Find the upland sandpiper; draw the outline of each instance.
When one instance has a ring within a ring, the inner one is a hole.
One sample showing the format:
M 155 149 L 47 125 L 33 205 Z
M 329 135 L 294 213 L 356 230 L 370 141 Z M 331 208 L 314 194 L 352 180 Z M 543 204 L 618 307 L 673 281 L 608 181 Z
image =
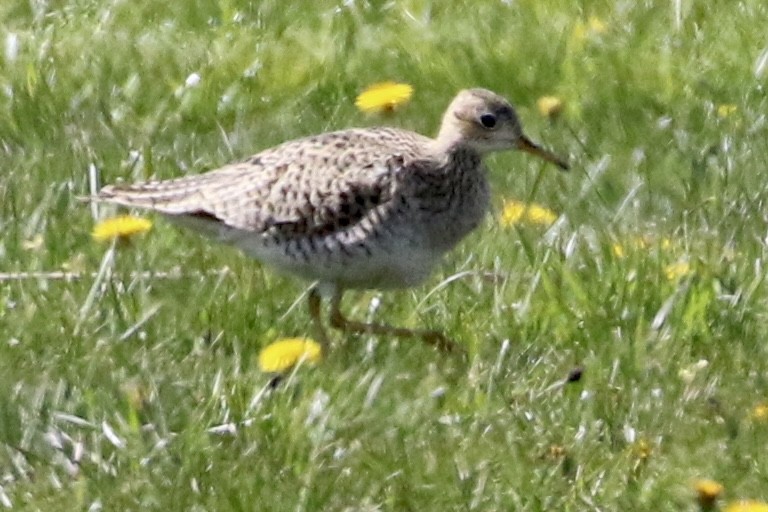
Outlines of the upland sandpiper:
M 489 187 L 482 158 L 490 152 L 514 149 L 525 151 L 567 169 L 566 162 L 527 139 L 511 103 L 491 91 L 477 88 L 460 91 L 445 112 L 437 138 L 432 139 L 413 132 L 388 127 L 355 129 L 331 132 L 286 142 L 241 161 L 199 175 L 129 185 L 119 184 L 103 187 L 94 200 L 154 211 L 221 242 L 232 244 L 264 263 L 285 272 L 316 282 L 308 296 L 309 309 L 321 344 L 329 345 L 321 319 L 321 297 L 330 296 L 330 325 L 347 332 L 421 338 L 442 349 L 457 348 L 447 337 L 437 331 L 415 330 L 347 320 L 340 311 L 341 294 L 348 289 L 381 289 L 410 287 L 424 281 L 441 257 L 481 223 L 489 208 Z

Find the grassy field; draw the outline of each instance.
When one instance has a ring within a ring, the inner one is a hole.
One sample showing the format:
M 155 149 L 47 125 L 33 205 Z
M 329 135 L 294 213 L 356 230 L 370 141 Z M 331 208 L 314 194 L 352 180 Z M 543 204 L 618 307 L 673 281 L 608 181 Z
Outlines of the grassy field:
M 445 1 L 123 0 L 4 0 L 0 10 L 0 505 L 18 510 L 596 510 L 699 510 L 691 482 L 710 477 L 725 485 L 722 503 L 742 498 L 768 500 L 768 286 L 764 279 L 768 222 L 768 41 L 764 35 L 768 8 L 762 0 L 692 2 Z M 75 198 L 89 193 L 89 168 L 105 183 L 196 174 L 298 136 L 339 128 L 386 123 L 432 134 L 455 91 L 472 85 L 494 89 L 514 101 L 530 136 L 571 159 L 573 170 L 565 175 L 522 154 L 502 154 L 489 159 L 496 213 L 459 247 L 425 286 L 396 293 L 350 293 L 343 306 L 351 317 L 444 330 L 469 350 L 466 362 L 423 345 L 362 336 L 342 340 L 316 367 L 301 367 L 274 390 L 255 362 L 261 347 L 279 338 L 312 334 L 303 299 L 308 284 L 274 273 L 230 248 L 217 246 L 158 220 L 150 233 L 114 250 L 92 240 L 93 210 Z M 416 89 L 411 104 L 385 119 L 356 111 L 354 97 L 369 84 L 384 80 L 406 81 Z M 560 216 L 550 227 L 500 223 L 503 202 L 512 199 L 542 204 Z M 557 96 L 566 106 L 560 118 L 548 119 L 535 108 L 541 96 Z M 74 272 L 74 279 L 32 276 L 29 272 Z M 565 382 L 576 368 L 583 372 L 579 382 Z

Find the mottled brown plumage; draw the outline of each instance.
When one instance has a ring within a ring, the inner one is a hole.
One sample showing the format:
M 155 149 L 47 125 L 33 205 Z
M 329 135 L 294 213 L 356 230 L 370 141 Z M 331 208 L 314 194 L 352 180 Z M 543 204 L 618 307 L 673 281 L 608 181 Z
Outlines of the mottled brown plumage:
M 461 91 L 446 111 L 437 139 L 430 139 L 419 134 L 392 128 L 351 129 L 294 140 L 263 151 L 239 163 L 198 175 L 165 181 L 103 187 L 95 200 L 152 210 L 225 243 L 236 245 L 252 256 L 279 269 L 320 283 L 321 289 L 330 290 L 332 298 L 331 325 L 350 331 L 381 333 L 399 336 L 417 335 L 446 349 L 452 344 L 439 333 L 415 331 L 346 321 L 338 309 L 344 288 L 392 288 L 412 286 L 426 278 L 437 261 L 480 223 L 489 206 L 489 191 L 482 157 L 489 152 L 516 148 L 536 154 L 566 169 L 565 163 L 525 138 L 513 108 L 504 98 L 482 88 Z M 328 341 L 320 322 L 320 297 L 315 287 L 310 294 L 310 310 L 322 341 Z

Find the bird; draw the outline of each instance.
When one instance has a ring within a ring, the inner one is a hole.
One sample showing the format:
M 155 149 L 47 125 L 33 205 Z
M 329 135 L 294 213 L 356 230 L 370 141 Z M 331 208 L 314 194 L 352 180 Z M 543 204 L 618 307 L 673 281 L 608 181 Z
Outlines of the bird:
M 221 243 L 233 245 L 270 268 L 311 281 L 307 304 L 319 344 L 326 348 L 331 344 L 322 319 L 322 299 L 330 299 L 329 325 L 346 333 L 382 335 L 397 338 L 419 338 L 443 351 L 463 350 L 440 331 L 411 329 L 350 320 L 341 313 L 341 297 L 346 290 L 411 288 L 424 281 L 443 257 L 482 222 L 490 208 L 490 189 L 483 158 L 490 153 L 514 149 L 530 153 L 567 171 L 569 163 L 526 137 L 513 105 L 501 95 L 480 87 L 461 90 L 449 104 L 435 138 L 392 127 L 351 128 L 290 140 L 242 160 L 197 175 L 132 184 L 118 183 L 103 187 L 90 200 L 159 213 L 174 223 L 201 233 Z

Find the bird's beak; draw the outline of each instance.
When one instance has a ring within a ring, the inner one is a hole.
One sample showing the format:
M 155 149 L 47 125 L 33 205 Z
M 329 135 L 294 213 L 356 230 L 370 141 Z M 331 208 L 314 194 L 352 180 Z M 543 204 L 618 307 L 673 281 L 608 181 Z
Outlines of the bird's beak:
M 521 135 L 517 142 L 517 149 L 539 157 L 558 166 L 562 170 L 569 170 L 569 165 L 565 160 L 543 148 L 529 139 L 525 135 Z

